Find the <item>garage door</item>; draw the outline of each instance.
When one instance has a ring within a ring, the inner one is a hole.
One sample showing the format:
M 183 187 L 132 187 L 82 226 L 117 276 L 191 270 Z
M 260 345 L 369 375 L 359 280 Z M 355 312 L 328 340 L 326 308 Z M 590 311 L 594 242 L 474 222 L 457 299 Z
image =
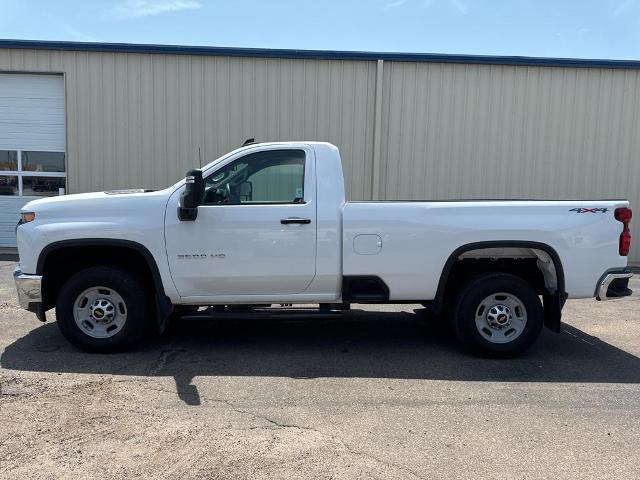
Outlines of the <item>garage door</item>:
M 16 246 L 15 226 L 19 218 L 19 210 L 26 203 L 35 198 L 63 194 L 66 180 L 65 149 L 64 100 L 64 81 L 61 75 L 0 74 L 0 247 Z

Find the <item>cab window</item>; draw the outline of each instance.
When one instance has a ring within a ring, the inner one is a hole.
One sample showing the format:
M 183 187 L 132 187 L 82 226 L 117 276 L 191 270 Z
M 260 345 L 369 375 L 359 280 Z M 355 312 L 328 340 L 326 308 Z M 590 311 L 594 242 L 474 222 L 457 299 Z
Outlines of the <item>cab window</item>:
M 240 158 L 209 175 L 205 180 L 204 204 L 224 204 L 228 205 L 272 203 L 303 203 L 304 195 L 304 176 L 305 152 L 301 150 L 269 150 L 249 154 Z

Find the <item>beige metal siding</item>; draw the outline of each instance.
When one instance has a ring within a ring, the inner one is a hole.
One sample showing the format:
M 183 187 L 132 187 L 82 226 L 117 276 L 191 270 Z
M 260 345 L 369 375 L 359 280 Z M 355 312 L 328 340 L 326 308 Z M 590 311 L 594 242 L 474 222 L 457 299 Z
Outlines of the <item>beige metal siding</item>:
M 26 50 L 0 50 L 0 71 L 63 72 L 66 76 L 68 180 L 69 193 L 114 188 L 137 187 L 159 188 L 175 183 L 188 169 L 198 164 L 198 147 L 205 163 L 234 148 L 250 137 L 263 141 L 290 140 L 324 140 L 340 145 L 344 157 L 347 188 L 353 198 L 369 198 L 371 194 L 371 170 L 373 115 L 375 88 L 375 62 L 360 62 L 245 58 Z
M 283 59 L 0 49 L 0 71 L 65 73 L 68 181 L 69 192 L 131 187 L 163 187 L 174 182 L 197 163 L 199 146 L 205 163 L 252 137 L 261 140 L 327 140 L 341 147 L 350 199 L 387 198 L 585 198 L 627 197 L 640 213 L 640 70 L 359 61 Z M 633 261 L 640 261 L 640 221 L 633 222 Z
M 380 197 L 388 199 L 516 198 L 561 199 L 628 198 L 636 211 L 640 209 L 640 70 L 495 66 L 385 62 L 382 107 Z M 632 260 L 640 261 L 640 221 L 635 221 Z
M 635 187 L 640 174 L 640 115 L 640 71 L 624 70 L 395 63 L 386 63 L 383 99 L 382 158 L 382 196 L 389 199 L 404 198 L 508 197 L 551 198 L 632 197 L 638 193 Z

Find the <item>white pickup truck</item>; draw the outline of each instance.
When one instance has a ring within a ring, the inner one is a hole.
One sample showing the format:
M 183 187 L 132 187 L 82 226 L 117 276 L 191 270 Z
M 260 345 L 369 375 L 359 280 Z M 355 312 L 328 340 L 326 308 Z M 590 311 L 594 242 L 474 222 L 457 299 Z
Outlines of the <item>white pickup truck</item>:
M 339 150 L 321 141 L 248 144 L 187 175 L 185 179 L 161 191 L 132 190 L 70 195 L 33 201 L 23 207 L 17 233 L 20 261 L 14 272 L 20 303 L 44 322 L 46 311 L 54 307 L 61 334 L 80 349 L 99 352 L 123 350 L 150 333 L 163 330 L 167 318 L 176 318 L 178 313 L 196 315 L 272 315 L 298 311 L 281 305 L 317 304 L 316 312 L 327 314 L 352 303 L 421 303 L 449 320 L 462 344 L 479 354 L 501 357 L 516 355 L 533 344 L 544 326 L 560 332 L 561 310 L 567 298 L 595 297 L 601 300 L 630 295 L 627 256 L 629 250 L 631 210 L 626 200 L 570 201 L 392 201 L 346 202 Z

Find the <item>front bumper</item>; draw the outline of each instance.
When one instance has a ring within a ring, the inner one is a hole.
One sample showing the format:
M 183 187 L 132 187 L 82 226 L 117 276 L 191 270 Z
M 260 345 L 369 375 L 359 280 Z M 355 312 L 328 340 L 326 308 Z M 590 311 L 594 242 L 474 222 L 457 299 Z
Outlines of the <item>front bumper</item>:
M 42 304 L 42 275 L 32 275 L 22 273 L 19 266 L 16 266 L 13 272 L 14 281 L 15 283 L 18 296 L 18 300 L 21 307 L 37 314 L 40 319 L 44 314 Z
M 634 275 L 629 269 L 624 271 L 612 272 L 605 273 L 600 280 L 596 292 L 596 299 L 601 301 L 628 296 L 632 295 L 632 290 L 628 288 L 629 279 Z

